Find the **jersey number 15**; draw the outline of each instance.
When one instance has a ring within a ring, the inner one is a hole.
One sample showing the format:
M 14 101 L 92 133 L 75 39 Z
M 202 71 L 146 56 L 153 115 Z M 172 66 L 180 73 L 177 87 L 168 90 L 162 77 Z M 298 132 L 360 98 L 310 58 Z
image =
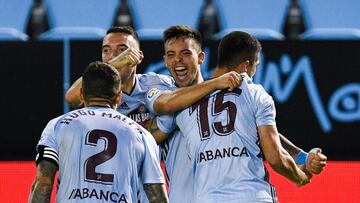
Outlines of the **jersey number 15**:
M 234 131 L 234 124 L 236 117 L 237 107 L 232 101 L 228 101 L 224 102 L 224 97 L 230 95 L 234 95 L 238 96 L 241 95 L 241 89 L 236 88 L 234 91 L 223 90 L 213 96 L 204 98 L 192 106 L 190 108 L 190 116 L 197 109 L 198 120 L 197 124 L 198 124 L 200 136 L 201 140 L 206 140 L 210 138 L 210 130 L 208 110 L 209 100 L 212 100 L 211 104 L 211 117 L 216 117 L 220 115 L 225 110 L 227 114 L 227 120 L 225 125 L 222 124 L 222 122 L 212 122 L 212 127 L 215 133 L 220 136 L 226 136 L 230 134 Z

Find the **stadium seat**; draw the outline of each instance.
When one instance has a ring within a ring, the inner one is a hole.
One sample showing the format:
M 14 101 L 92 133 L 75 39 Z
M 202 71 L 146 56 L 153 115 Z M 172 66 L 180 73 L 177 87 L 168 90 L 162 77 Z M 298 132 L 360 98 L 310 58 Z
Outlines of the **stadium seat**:
M 43 0 L 48 10 L 50 30 L 40 35 L 40 40 L 51 40 L 74 39 L 102 39 L 105 34 L 107 29 L 111 27 L 116 10 L 119 4 L 119 0 L 107 0 L 103 1 L 95 0 Z
M 167 27 L 177 24 L 186 25 L 191 27 L 196 28 L 201 6 L 202 6 L 203 1 L 195 0 L 169 0 L 165 1 L 161 0 L 130 0 L 129 5 L 132 10 L 133 17 L 135 26 L 139 35 L 140 39 L 146 40 L 149 39 L 157 40 L 161 40 L 163 32 Z
M 0 40 L 20 40 L 24 41 L 28 39 L 28 35 L 26 33 L 26 26 L 29 19 L 29 15 L 32 3 L 32 0 L 0 0 Z
M 350 0 L 346 1 L 338 0 L 301 0 L 305 13 L 305 19 L 307 22 L 308 30 L 302 35 L 303 39 L 332 40 L 336 39 L 343 40 L 360 39 L 360 15 L 358 10 L 360 9 L 360 0 Z
M 234 30 L 238 30 L 245 31 L 251 34 L 260 40 L 268 40 L 266 39 L 279 40 L 284 39 L 282 32 L 282 27 L 285 19 L 286 11 L 289 1 L 287 0 L 225 0 L 214 0 L 218 8 L 219 18 L 221 23 L 222 29 L 219 33 L 215 34 L 214 38 L 219 39 L 228 33 Z

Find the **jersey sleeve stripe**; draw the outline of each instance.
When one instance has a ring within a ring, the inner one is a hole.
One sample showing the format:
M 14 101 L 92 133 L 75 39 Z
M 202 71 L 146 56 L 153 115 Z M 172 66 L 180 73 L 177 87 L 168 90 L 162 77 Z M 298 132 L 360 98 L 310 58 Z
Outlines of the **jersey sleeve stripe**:
M 46 151 L 52 152 L 56 154 L 58 153 L 52 148 L 48 147 L 44 147 L 45 152 Z
M 44 157 L 46 155 L 54 157 L 57 161 L 58 159 L 58 155 L 52 151 L 44 151 Z

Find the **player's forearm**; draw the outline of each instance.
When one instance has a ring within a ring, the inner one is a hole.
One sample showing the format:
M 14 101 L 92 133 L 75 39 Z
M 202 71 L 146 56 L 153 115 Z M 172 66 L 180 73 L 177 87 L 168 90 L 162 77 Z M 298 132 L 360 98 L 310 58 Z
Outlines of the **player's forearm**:
M 307 177 L 305 173 L 301 171 L 301 169 L 297 167 L 294 160 L 286 150 L 282 146 L 280 142 L 279 134 L 277 131 L 276 126 L 266 125 L 264 126 L 258 126 L 258 130 L 260 138 L 260 144 L 262 148 L 265 158 L 272 168 L 278 173 L 298 185 L 302 185 L 302 184 L 306 183 Z
M 165 92 L 155 100 L 154 105 L 154 109 L 156 113 L 163 114 L 171 114 L 188 107 L 195 103 L 212 92 L 217 89 L 216 82 L 215 80 L 210 80 L 202 83 L 186 87 L 180 88 L 172 92 Z
M 32 203 L 41 203 L 50 202 L 52 188 L 55 175 L 57 170 L 57 166 L 53 163 L 49 161 L 45 160 L 43 160 L 38 163 L 37 168 L 37 172 L 35 180 L 32 186 L 32 189 L 30 195 L 29 202 Z
M 296 158 L 299 152 L 303 150 L 301 149 L 300 148 L 296 146 L 283 135 L 280 133 L 279 132 L 279 136 L 280 138 L 281 144 L 285 150 L 289 153 L 294 160 L 296 160 Z
M 279 161 L 274 163 L 269 164 L 276 172 L 285 177 L 294 183 L 299 186 L 304 184 L 308 182 L 308 178 L 304 172 L 296 165 L 292 157 L 283 149 L 281 149 Z
M 49 183 L 43 182 L 40 180 L 36 180 L 33 184 L 31 194 L 30 192 L 30 196 L 29 203 L 46 203 L 50 202 L 51 196 L 52 187 L 52 183 Z
M 155 183 L 153 184 L 144 184 L 144 190 L 148 198 L 150 203 L 167 203 L 169 202 L 168 197 L 166 191 L 165 184 L 161 183 Z
M 74 82 L 72 86 L 68 89 L 66 93 L 65 98 L 69 105 L 73 108 L 78 108 L 82 103 L 80 99 L 80 89 L 82 85 L 82 78 L 80 77 L 79 79 Z

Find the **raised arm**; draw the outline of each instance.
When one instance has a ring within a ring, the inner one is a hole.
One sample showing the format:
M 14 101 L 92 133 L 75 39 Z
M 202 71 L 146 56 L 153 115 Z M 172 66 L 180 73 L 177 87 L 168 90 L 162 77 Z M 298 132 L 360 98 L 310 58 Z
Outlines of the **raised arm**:
M 286 150 L 281 146 L 279 135 L 277 131 L 276 126 L 265 125 L 260 127 L 259 125 L 258 130 L 260 138 L 260 144 L 262 148 L 265 158 L 270 165 L 275 171 L 288 179 L 294 183 L 298 186 L 305 185 L 310 181 L 311 175 L 307 173 L 306 175 L 296 164 L 294 160 Z
M 144 184 L 144 190 L 148 198 L 150 203 L 167 203 L 169 202 L 166 190 L 165 184 L 161 183 L 155 183 L 151 184 Z
M 70 106 L 74 109 L 78 108 L 82 105 L 82 101 L 80 99 L 80 89 L 82 85 L 82 77 L 78 78 L 73 84 L 67 91 L 65 96 L 66 100 Z
M 228 88 L 230 90 L 234 89 L 241 83 L 242 79 L 240 75 L 234 71 L 225 74 L 217 78 L 212 79 L 198 84 L 186 87 L 178 88 L 177 90 L 170 92 L 164 92 L 158 97 L 154 103 L 154 111 L 159 114 L 169 114 L 174 113 L 185 108 L 186 108 L 195 103 L 215 90 L 220 89 L 224 89 Z
M 113 66 L 119 71 L 124 67 L 130 66 L 129 67 L 139 64 L 144 57 L 142 53 L 142 51 L 137 50 L 134 48 L 129 47 L 128 49 L 120 53 L 120 54 L 109 61 L 107 62 Z M 75 109 L 78 108 L 82 106 L 82 102 L 80 99 L 80 89 L 82 85 L 82 78 L 80 77 L 81 78 L 77 79 L 67 91 L 65 96 L 66 100 L 71 107 Z
M 57 166 L 53 163 L 45 160 L 42 160 L 37 166 L 37 172 L 36 177 L 32 185 L 31 190 L 29 201 L 29 203 L 48 203 L 50 202 L 52 189 L 55 175 L 57 170 Z

